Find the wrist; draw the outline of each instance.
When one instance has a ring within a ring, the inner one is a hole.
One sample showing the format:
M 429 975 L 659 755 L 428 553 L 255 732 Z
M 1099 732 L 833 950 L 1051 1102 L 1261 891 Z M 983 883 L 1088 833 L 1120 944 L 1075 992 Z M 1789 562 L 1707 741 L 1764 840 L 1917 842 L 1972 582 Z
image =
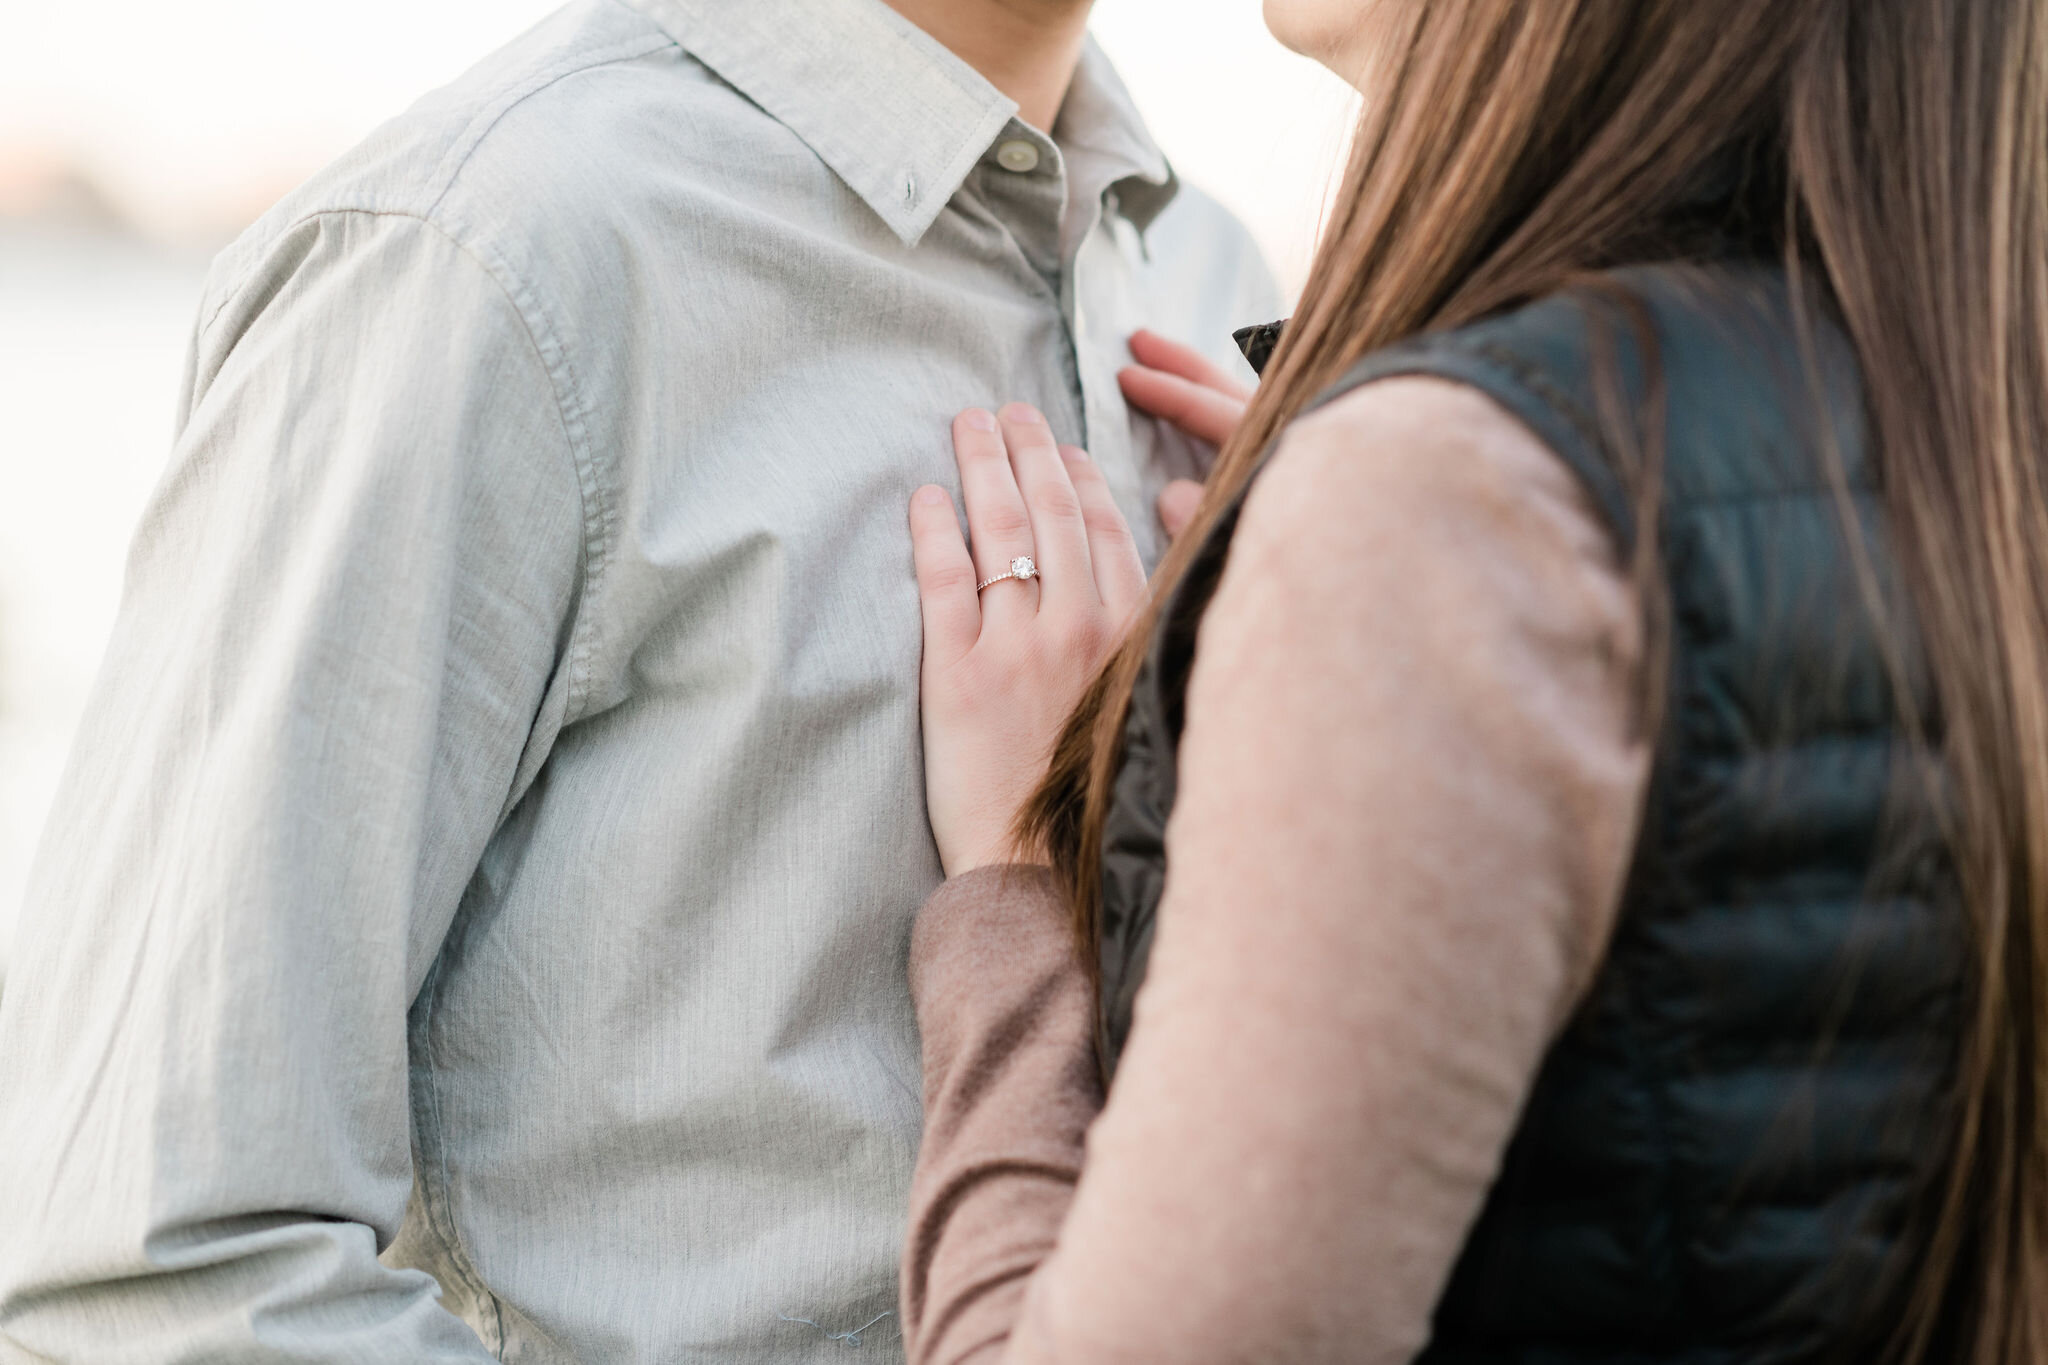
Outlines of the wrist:
M 1006 846 L 996 846 L 975 853 L 953 856 L 941 855 L 942 870 L 949 881 L 971 874 L 991 868 L 1044 865 L 1045 859 L 1026 856 Z
M 1000 837 L 991 836 L 968 842 L 940 845 L 941 867 L 949 880 L 991 867 L 1044 867 L 1050 864 L 1049 853 L 1042 848 L 1021 846 L 1006 829 Z

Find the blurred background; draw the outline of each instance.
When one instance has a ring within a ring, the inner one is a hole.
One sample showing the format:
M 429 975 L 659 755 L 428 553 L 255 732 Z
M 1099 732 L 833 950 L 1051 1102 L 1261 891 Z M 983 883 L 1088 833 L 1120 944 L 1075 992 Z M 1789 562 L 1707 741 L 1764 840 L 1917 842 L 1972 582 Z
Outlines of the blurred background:
M 556 8 L 558 0 L 147 0 L 0 0 L 0 971 L 3 975 L 29 861 L 118 602 L 124 544 L 167 454 L 184 347 L 209 257 L 288 189 L 387 118 Z M 1181 175 L 1218 195 L 1252 227 L 1289 294 L 1299 286 L 1352 114 L 1349 92 L 1319 68 L 1280 49 L 1261 26 L 1258 0 L 1099 0 L 1095 26 Z

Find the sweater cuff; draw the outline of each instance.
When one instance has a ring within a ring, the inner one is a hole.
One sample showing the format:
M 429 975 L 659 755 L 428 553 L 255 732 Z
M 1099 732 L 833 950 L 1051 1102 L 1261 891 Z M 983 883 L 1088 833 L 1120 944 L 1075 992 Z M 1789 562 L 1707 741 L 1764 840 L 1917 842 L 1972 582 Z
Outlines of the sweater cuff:
M 918 913 L 912 936 L 909 972 L 913 1001 L 922 1020 L 930 1002 L 959 988 L 987 990 L 991 977 L 1008 978 L 1026 963 L 1050 964 L 1064 951 L 1079 961 L 1068 908 L 1056 885 L 1052 869 L 1042 864 L 986 865 L 948 879 L 930 895 Z

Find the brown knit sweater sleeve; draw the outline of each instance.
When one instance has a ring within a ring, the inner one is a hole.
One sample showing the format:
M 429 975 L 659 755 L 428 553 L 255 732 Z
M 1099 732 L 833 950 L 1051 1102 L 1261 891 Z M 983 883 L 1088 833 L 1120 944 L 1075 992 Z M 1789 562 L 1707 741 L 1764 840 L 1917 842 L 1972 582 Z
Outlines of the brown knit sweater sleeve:
M 902 1306 L 906 1336 L 923 1347 L 912 1359 L 927 1360 L 942 1342 L 947 1360 L 964 1360 L 1009 1335 L 1028 1278 L 1049 1253 L 1081 1172 L 1084 1133 L 1100 1108 L 1101 1091 L 1092 1043 L 1093 995 L 1077 954 L 1064 905 L 1044 867 L 982 868 L 948 881 L 925 905 L 913 935 L 911 982 L 923 1032 L 926 1132 L 912 1188 L 913 1214 L 904 1249 Z
M 1541 1061 L 1606 951 L 1648 774 L 1649 750 L 1632 719 L 1642 663 L 1637 599 L 1578 484 L 1536 437 L 1476 392 L 1431 379 L 1400 379 L 1369 386 L 1296 426 L 1248 502 L 1224 577 L 1203 627 L 1192 677 L 1157 939 L 1113 1092 L 1097 1115 L 1090 992 L 1046 872 L 986 870 L 952 881 L 925 906 L 914 937 L 913 992 L 925 1040 L 927 1132 L 915 1179 L 903 1281 L 904 1330 L 913 1365 L 1406 1363 L 1426 1344 L 1432 1308 L 1485 1197 Z

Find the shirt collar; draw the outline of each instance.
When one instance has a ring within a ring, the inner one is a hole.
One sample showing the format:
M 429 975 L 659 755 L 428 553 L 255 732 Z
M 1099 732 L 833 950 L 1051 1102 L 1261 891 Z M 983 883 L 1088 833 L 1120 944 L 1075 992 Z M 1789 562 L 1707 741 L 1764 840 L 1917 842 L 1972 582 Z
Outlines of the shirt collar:
M 627 0 L 725 81 L 797 135 L 909 245 L 921 239 L 984 155 L 1015 118 L 1017 106 L 978 72 L 880 0 Z M 1142 231 L 1173 196 L 1178 184 L 1110 63 L 1090 36 L 1056 129 L 1058 141 L 1119 163 L 1128 171 L 1114 180 L 1120 212 Z
M 1077 71 L 1056 123 L 1054 139 L 1064 147 L 1071 161 L 1087 155 L 1109 168 L 1108 182 L 1116 191 L 1117 210 L 1142 233 L 1178 193 L 1179 181 L 1156 143 L 1114 66 L 1091 35 L 1086 42 Z

